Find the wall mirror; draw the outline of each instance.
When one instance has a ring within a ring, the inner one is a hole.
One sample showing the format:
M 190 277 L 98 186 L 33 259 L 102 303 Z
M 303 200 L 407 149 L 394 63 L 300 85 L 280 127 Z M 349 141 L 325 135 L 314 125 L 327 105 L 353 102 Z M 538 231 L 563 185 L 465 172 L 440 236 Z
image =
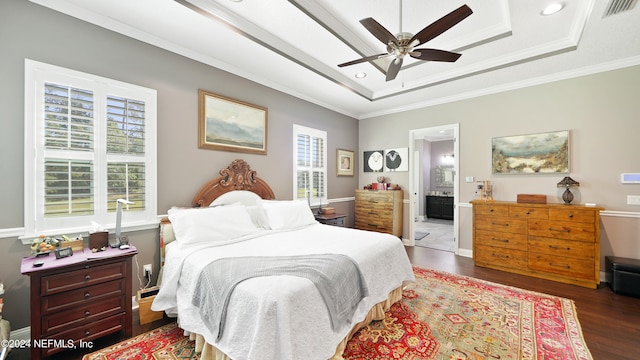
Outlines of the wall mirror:
M 453 175 L 454 167 L 452 166 L 440 166 L 435 169 L 435 180 L 436 186 L 443 187 L 453 187 L 454 173 Z

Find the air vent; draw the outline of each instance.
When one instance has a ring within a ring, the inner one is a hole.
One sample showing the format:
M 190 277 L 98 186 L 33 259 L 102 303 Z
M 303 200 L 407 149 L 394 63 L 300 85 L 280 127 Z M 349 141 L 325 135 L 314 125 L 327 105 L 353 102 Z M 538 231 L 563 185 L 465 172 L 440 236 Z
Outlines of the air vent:
M 635 6 L 637 0 L 611 0 L 603 16 L 604 17 L 613 15 L 630 10 Z

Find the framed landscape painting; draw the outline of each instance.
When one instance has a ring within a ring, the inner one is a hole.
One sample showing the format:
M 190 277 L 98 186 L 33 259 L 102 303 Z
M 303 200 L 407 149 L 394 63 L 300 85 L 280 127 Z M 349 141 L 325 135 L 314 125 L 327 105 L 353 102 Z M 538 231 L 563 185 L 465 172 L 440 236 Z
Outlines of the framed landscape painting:
M 199 148 L 259 154 L 266 154 L 267 148 L 267 108 L 251 104 L 199 89 L 199 111 L 198 144 Z
M 561 131 L 526 135 L 503 137 L 497 137 L 492 139 L 492 174 L 530 174 L 553 173 L 569 173 L 569 130 Z

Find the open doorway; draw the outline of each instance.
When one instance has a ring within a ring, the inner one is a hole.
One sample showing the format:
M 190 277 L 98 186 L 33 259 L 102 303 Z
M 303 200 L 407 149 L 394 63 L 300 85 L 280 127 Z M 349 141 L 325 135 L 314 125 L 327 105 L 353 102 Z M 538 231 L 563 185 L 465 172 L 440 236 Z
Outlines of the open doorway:
M 450 124 L 441 126 L 410 130 L 409 144 L 411 157 L 410 192 L 412 196 L 410 210 L 410 239 L 408 245 L 421 246 L 458 253 L 458 222 L 457 215 L 458 181 L 457 177 L 459 160 L 458 154 L 459 148 L 458 140 L 459 124 Z

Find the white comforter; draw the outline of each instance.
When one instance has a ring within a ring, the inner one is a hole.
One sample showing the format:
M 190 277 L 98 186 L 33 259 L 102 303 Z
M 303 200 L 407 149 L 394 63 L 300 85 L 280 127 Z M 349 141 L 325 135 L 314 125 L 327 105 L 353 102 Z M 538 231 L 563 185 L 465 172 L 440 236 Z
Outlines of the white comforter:
M 152 310 L 165 311 L 170 316 L 177 316 L 179 326 L 185 330 L 203 335 L 208 342 L 233 359 L 284 360 L 288 359 L 325 360 L 333 356 L 338 344 L 349 332 L 353 324 L 362 320 L 373 305 L 387 298 L 388 293 L 405 282 L 414 280 L 412 269 L 401 241 L 391 235 L 318 224 L 312 224 L 296 230 L 282 231 L 267 230 L 224 245 L 214 246 L 201 244 L 182 247 L 179 239 L 168 245 L 161 288 L 152 306 Z M 332 330 L 326 307 L 318 291 L 310 280 L 294 276 L 274 276 L 249 279 L 239 284 L 230 299 L 224 335 L 218 342 L 200 319 L 197 309 L 191 303 L 194 287 L 202 268 L 214 259 L 226 257 L 318 254 L 337 253 L 349 256 L 358 263 L 367 283 L 369 296 L 361 301 L 352 319 L 352 324 L 339 329 Z

